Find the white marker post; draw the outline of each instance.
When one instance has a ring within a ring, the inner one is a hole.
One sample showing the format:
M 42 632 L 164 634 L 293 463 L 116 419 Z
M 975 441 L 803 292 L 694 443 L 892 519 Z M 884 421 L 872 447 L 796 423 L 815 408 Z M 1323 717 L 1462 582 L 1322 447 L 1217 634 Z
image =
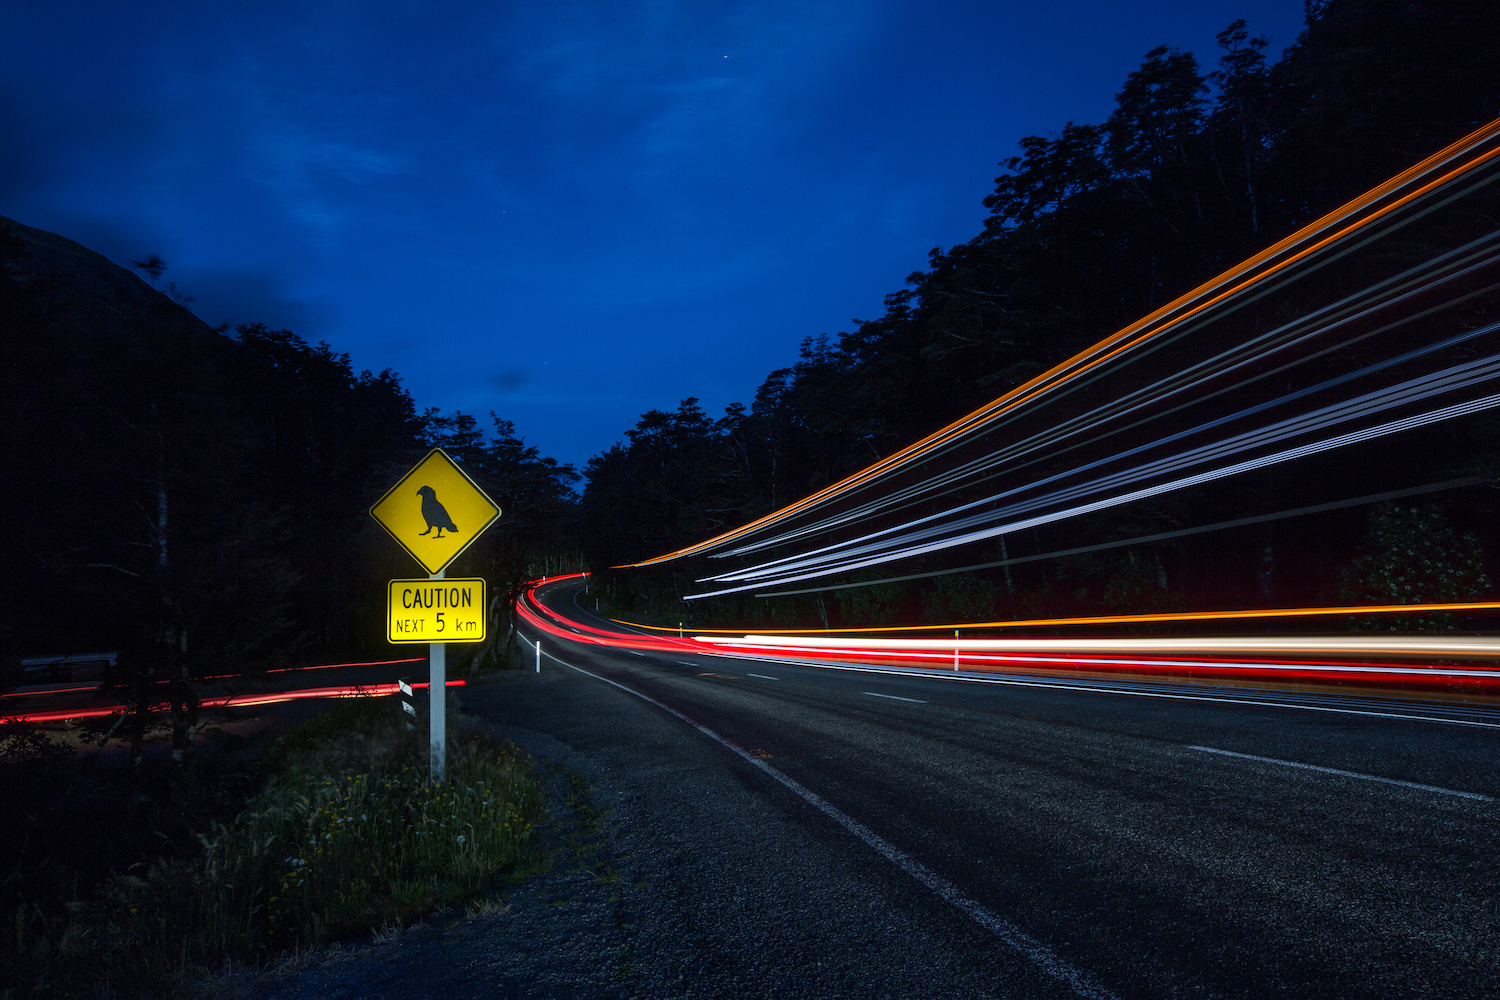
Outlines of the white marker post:
M 535 671 L 538 675 L 540 673 L 541 653 L 541 643 L 539 639 L 536 642 L 536 661 Z
M 445 772 L 446 726 L 446 645 L 442 642 L 429 643 L 429 745 L 430 779 L 433 783 L 442 782 Z M 430 576 L 432 580 L 444 580 L 444 570 Z
M 412 702 L 413 690 L 408 678 L 398 678 L 398 689 L 401 695 L 401 708 L 407 731 L 415 731 L 416 713 Z

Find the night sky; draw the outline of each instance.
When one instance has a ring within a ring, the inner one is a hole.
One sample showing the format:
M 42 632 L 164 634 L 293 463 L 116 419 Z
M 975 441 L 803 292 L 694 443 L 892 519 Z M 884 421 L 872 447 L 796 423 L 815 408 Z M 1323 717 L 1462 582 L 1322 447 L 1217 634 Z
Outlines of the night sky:
M 1216 61 L 1215 35 L 1238 16 L 1271 41 L 1273 59 L 1300 29 L 1302 0 L 1147 0 L 1143 2 L 732 2 L 254 3 L 101 4 L 77 0 L 0 5 L 0 215 L 71 238 L 123 264 L 157 252 L 196 313 L 211 324 L 263 322 L 348 351 L 356 368 L 396 368 L 419 406 L 500 414 L 542 452 L 579 465 L 623 436 L 642 412 L 697 395 L 711 414 L 750 397 L 769 371 L 795 363 L 801 338 L 850 329 L 851 317 L 872 318 L 932 249 L 977 235 L 993 179 L 1022 136 L 1107 118 L 1120 85 L 1149 49 L 1165 43 Z

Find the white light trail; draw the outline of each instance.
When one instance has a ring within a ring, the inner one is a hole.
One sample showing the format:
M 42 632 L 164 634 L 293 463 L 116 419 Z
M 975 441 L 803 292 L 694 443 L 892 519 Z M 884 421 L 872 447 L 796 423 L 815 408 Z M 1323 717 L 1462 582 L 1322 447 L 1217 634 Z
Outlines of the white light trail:
M 1414 487 L 1209 524 L 1065 549 L 1000 560 L 979 564 L 873 580 L 865 580 L 757 595 L 761 597 L 793 596 L 847 589 L 853 589 L 995 568 L 1131 546 L 1135 546 L 1209 532 L 1381 502 L 1482 483 L 1489 479 L 1483 475 L 1467 477 Z
M 783 509 L 708 540 L 632 565 L 646 565 L 712 550 L 817 507 L 945 451 L 955 443 L 987 430 L 1008 415 L 1054 397 L 1128 359 L 1151 351 L 1166 338 L 1227 314 L 1334 261 L 1500 178 L 1491 168 L 1500 160 L 1500 123 L 1497 119 L 1240 264 L 975 411 L 875 464 Z
M 709 646 L 727 646 L 804 652 L 836 650 L 882 652 L 924 652 L 951 657 L 954 648 L 970 653 L 1028 653 L 1058 656 L 1077 654 L 1237 654 L 1399 656 L 1474 659 L 1500 659 L 1500 638 L 1462 635 L 1413 633 L 1390 635 L 1318 635 L 1107 638 L 1080 637 L 1070 638 L 1036 637 L 994 638 L 897 638 L 755 635 L 733 636 L 695 635 L 694 640 Z M 1500 671 L 1461 670 L 1462 676 L 1500 676 Z M 1356 664 L 1347 669 L 1370 670 L 1392 670 L 1378 665 Z M 1409 672 L 1414 668 L 1404 667 L 1399 670 Z
M 999 520 L 1158 475 L 1165 475 L 1217 458 L 1290 439 L 1302 433 L 1322 429 L 1483 382 L 1500 374 L 1500 354 L 1335 404 L 1152 463 L 1004 508 L 954 521 L 953 516 L 1154 449 L 1267 409 L 1278 401 L 1272 401 L 1066 471 L 918 519 L 824 547 L 773 560 L 745 570 L 701 578 L 694 582 L 752 579 L 756 576 L 828 562 L 841 553 L 845 558 L 922 538 L 940 537 L 944 533 Z M 1305 392 L 1321 391 L 1388 366 L 1385 362 L 1315 386 Z M 950 523 L 918 532 L 911 531 L 918 526 L 946 520 Z M 1499 323 L 1481 329 L 1487 333 L 1500 328 Z M 1281 400 L 1296 398 L 1302 394 L 1290 394 Z M 1467 339 L 1468 334 L 1450 340 Z
M 1042 452 L 1047 459 L 1099 441 L 1274 376 L 1305 363 L 1454 306 L 1496 286 L 1471 291 L 1272 368 L 1251 374 L 1225 387 L 1060 449 L 1061 443 L 1099 429 L 1225 377 L 1316 338 L 1329 336 L 1341 327 L 1419 295 L 1430 295 L 1439 285 L 1471 276 L 1495 265 L 1498 231 L 1408 270 L 1131 393 L 957 467 L 808 525 L 709 556 L 716 559 L 747 554 L 817 534 L 888 511 L 905 509 L 1000 475 L 993 470 L 1003 466 L 1011 473 L 1035 463 L 1019 461 Z M 1491 324 L 1416 350 L 1363 370 L 1368 372 L 1494 332 L 1499 324 Z M 1267 403 L 1277 406 L 1321 388 L 1316 387 Z M 931 453 L 934 458 L 966 442 L 955 442 Z M 1016 418 L 1014 414 L 985 431 L 990 433 Z M 1092 377 L 1063 392 L 1058 398 L 1091 381 Z M 1181 338 L 1188 330 L 1162 343 Z
M 1206 462 L 1261 447 L 1443 394 L 1471 387 L 1500 375 L 1500 355 L 1494 355 L 1357 397 L 1152 462 L 1006 507 L 954 520 L 956 514 L 990 504 L 1202 432 L 1201 426 L 948 510 L 810 551 L 774 560 L 749 568 L 705 578 L 697 582 L 762 579 L 776 574 L 849 559 L 1021 515 L 1163 475 L 1169 475 Z M 1265 408 L 1259 406 L 1210 423 L 1209 428 Z M 1330 386 L 1362 374 L 1356 373 L 1323 384 Z M 919 530 L 913 529 L 939 521 L 948 522 Z
M 689 601 L 740 592 L 760 586 L 790 583 L 854 570 L 970 543 L 1039 525 L 1069 518 L 1304 457 L 1500 406 L 1500 394 L 1481 398 L 1380 425 L 1128 493 L 1059 511 L 919 545 L 913 545 L 866 559 L 847 562 L 805 573 L 781 576 L 721 590 L 684 596 Z

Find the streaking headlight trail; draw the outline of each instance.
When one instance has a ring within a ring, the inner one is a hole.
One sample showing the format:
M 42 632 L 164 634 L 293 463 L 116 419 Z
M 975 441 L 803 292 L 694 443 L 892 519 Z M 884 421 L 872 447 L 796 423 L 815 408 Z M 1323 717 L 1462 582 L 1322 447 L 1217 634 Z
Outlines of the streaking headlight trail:
M 703 557 L 673 576 L 692 580 L 685 602 L 731 597 L 784 598 L 1005 567 L 1012 615 L 1018 617 L 1008 567 L 1314 515 L 1490 482 L 1490 465 L 1442 460 L 1425 477 L 1418 463 L 1387 473 L 1384 454 L 1435 439 L 1429 430 L 1500 409 L 1500 232 L 1484 190 L 1500 178 L 1499 119 L 987 404 L 875 463 L 771 514 L 694 544 L 617 570 Z M 549 612 L 530 592 L 517 604 L 524 621 L 541 630 L 588 644 L 863 669 L 990 675 L 1095 677 L 1342 692 L 1374 697 L 1419 690 L 1424 698 L 1488 701 L 1500 693 L 1500 637 L 1408 632 L 1411 615 L 1488 616 L 1500 611 L 1500 601 L 1433 601 L 1431 590 L 1402 605 L 1208 610 L 841 629 L 808 630 L 697 629 L 678 636 L 650 626 L 595 628 Z M 1295 633 L 1322 624 L 1326 634 L 1210 635 L 1215 626 L 1228 630 L 1286 625 Z M 1377 615 L 1391 633 L 1366 632 Z
M 694 654 L 842 669 L 893 670 L 973 680 L 994 677 L 1110 678 L 1388 698 L 1423 698 L 1492 705 L 1500 691 L 1500 638 L 1425 634 L 1200 636 L 1192 637 L 955 637 L 940 634 L 893 636 L 793 633 L 755 634 L 696 633 L 679 638 L 673 631 L 611 620 L 609 628 L 586 625 L 547 606 L 536 594 L 539 588 L 574 576 L 532 582 L 517 601 L 517 616 L 538 633 L 584 645 L 669 655 L 672 660 Z M 1500 602 L 1454 602 L 1443 604 L 1202 612 L 983 623 L 964 628 L 1024 627 L 1033 629 L 1109 625 L 1121 627 L 1142 622 L 1197 622 L 1361 614 L 1425 614 L 1464 610 L 1500 613 Z M 862 630 L 866 632 L 936 632 L 952 625 Z
M 857 520 L 895 502 L 940 496 L 962 478 L 987 478 L 1018 457 L 1008 445 L 914 484 L 894 482 L 921 463 L 931 463 L 1022 417 L 1039 412 L 1068 393 L 1134 363 L 1171 342 L 1190 339 L 1266 295 L 1292 287 L 1335 262 L 1499 179 L 1500 124 L 1497 120 L 1192 291 L 920 441 L 831 486 L 763 518 L 691 546 L 631 565 L 642 566 L 699 554 L 720 558 L 789 542 L 839 527 L 844 516 L 767 536 L 768 530 L 862 493 L 882 491 L 865 510 L 850 513 Z M 1366 288 L 1363 293 L 1315 308 L 1300 320 L 1188 366 L 1168 380 L 1173 395 L 1199 389 L 1296 346 L 1308 346 L 1314 337 L 1334 341 L 1295 363 L 1302 363 L 1374 335 L 1372 331 L 1354 329 L 1356 317 L 1367 320 L 1380 311 L 1408 309 L 1407 316 L 1387 316 L 1376 330 L 1388 330 L 1479 294 L 1455 280 L 1461 274 L 1471 279 L 1497 262 L 1496 234 L 1489 233 Z M 1084 430 L 1103 434 L 1105 426 L 1070 413 L 1058 419 L 1036 447 L 1048 446 Z M 1096 414 L 1117 421 L 1132 414 L 1132 399 L 1161 399 L 1161 385 L 1116 399 Z M 1427 413 L 1430 423 L 1475 411 L 1448 407 Z M 1450 386 L 1454 392 L 1473 387 L 1489 376 L 1476 375 L 1464 386 Z M 1200 403 L 1218 393 L 1197 396 Z M 990 536 L 970 534 L 964 541 Z

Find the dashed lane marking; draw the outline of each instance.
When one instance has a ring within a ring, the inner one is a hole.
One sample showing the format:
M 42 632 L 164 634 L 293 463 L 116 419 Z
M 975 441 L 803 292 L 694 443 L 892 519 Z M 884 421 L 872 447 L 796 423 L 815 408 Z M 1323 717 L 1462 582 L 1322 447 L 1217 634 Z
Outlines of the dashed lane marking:
M 1284 766 L 1305 769 L 1328 774 L 1396 785 L 1426 791 L 1482 801 L 1494 801 L 1493 797 L 1484 794 L 1455 790 L 1442 787 L 1298 762 L 1241 753 L 1205 746 L 1189 745 L 1187 749 Z
M 922 700 L 872 692 L 861 692 L 866 695 L 893 700 L 897 700 L 914 703 L 927 704 L 928 702 Z

